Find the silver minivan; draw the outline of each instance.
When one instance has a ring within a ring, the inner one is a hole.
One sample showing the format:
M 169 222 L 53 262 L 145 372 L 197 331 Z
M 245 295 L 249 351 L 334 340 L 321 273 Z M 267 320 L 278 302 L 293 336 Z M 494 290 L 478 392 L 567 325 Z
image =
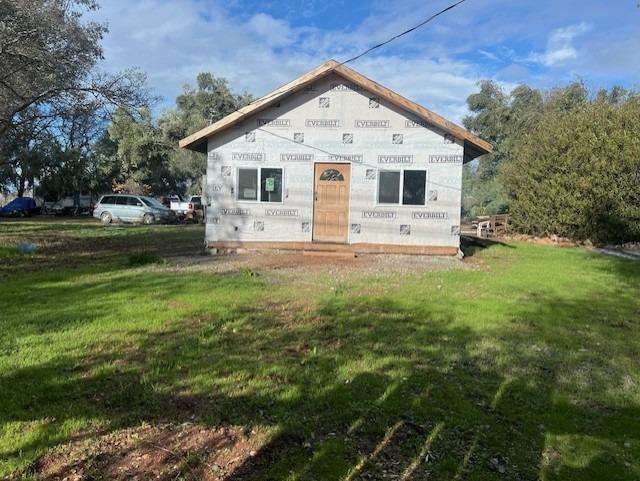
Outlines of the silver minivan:
M 144 196 L 125 194 L 113 194 L 111 195 L 105 195 L 101 197 L 93 212 L 94 217 L 100 219 L 103 223 L 108 224 L 114 221 L 127 222 L 141 222 L 147 225 L 157 223 L 171 223 L 177 221 L 176 214 L 154 198 Z

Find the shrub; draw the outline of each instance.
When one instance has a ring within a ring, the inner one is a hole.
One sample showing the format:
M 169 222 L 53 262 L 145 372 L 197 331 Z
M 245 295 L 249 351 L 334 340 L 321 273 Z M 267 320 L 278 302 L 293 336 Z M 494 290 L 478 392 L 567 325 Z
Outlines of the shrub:
M 632 241 L 640 239 L 640 134 L 640 98 L 636 96 L 620 104 L 601 101 L 586 104 L 572 111 L 554 111 L 546 113 L 542 122 L 523 137 L 516 148 L 514 159 L 501 167 L 501 178 L 511 200 L 510 210 L 515 228 L 526 233 L 537 235 L 557 235 L 578 240 L 589 239 L 597 243 Z

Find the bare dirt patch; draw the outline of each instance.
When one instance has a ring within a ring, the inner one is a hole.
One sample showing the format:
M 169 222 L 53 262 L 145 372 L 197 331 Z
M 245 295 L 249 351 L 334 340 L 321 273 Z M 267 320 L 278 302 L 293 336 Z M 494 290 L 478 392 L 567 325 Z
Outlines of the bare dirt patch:
M 276 270 L 293 274 L 310 272 L 335 276 L 340 276 L 394 273 L 405 274 L 426 271 L 439 271 L 465 268 L 465 264 L 454 257 L 382 254 L 361 254 L 354 258 L 304 256 L 301 252 L 287 251 L 257 251 L 237 254 L 188 256 L 171 258 L 176 268 L 223 273 L 238 271 L 244 271 L 250 274 L 250 270 Z
M 141 426 L 128 428 L 97 436 L 83 436 L 38 459 L 29 469 L 29 474 L 37 475 L 39 479 L 50 481 L 77 481 L 91 479 L 128 480 L 193 480 L 216 481 L 225 479 L 255 455 L 268 438 L 266 434 L 238 427 L 225 427 L 211 428 L 190 424 L 167 424 L 156 426 Z

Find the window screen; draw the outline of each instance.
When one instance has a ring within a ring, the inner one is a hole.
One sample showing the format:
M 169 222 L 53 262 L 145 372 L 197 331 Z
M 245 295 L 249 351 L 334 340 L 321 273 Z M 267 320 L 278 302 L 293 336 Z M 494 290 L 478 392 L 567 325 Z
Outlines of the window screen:
M 261 201 L 266 202 L 282 202 L 282 168 L 261 168 Z
M 378 203 L 394 204 L 399 204 L 400 180 L 400 172 L 381 171 L 379 174 L 378 197 Z
M 258 173 L 257 169 L 239 169 L 238 174 L 238 200 L 257 200 L 258 177 Z
M 403 195 L 402 203 L 405 205 L 425 205 L 425 195 L 426 175 L 426 171 L 416 170 L 404 170 Z

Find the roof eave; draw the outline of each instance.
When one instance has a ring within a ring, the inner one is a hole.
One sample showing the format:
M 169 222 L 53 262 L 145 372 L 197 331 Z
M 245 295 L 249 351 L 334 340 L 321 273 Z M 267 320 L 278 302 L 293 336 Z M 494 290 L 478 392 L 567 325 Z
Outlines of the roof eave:
M 210 125 L 179 141 L 179 147 L 206 153 L 206 141 L 208 137 L 221 132 L 250 116 L 276 103 L 281 99 L 334 72 L 347 79 L 376 94 L 397 106 L 415 114 L 435 127 L 443 130 L 459 140 L 472 145 L 478 154 L 474 157 L 492 152 L 493 146 L 460 126 L 383 86 L 334 60 L 330 60 L 326 62 L 273 92 L 238 110 Z M 203 152 L 202 147 L 203 142 L 205 146 Z
M 476 136 L 462 127 L 391 90 L 355 71 L 343 65 L 338 65 L 334 71 L 365 88 L 379 95 L 393 104 L 413 113 L 431 124 L 435 127 L 443 130 L 459 140 L 471 143 L 484 154 L 492 152 L 493 148 L 491 144 Z
M 239 109 L 216 122 L 179 141 L 179 147 L 194 150 L 193 146 L 212 135 L 217 134 L 250 116 L 276 103 L 283 98 L 302 89 L 308 85 L 329 74 L 333 71 L 338 64 L 336 60 L 330 60 L 274 91 L 258 99 L 249 105 Z

